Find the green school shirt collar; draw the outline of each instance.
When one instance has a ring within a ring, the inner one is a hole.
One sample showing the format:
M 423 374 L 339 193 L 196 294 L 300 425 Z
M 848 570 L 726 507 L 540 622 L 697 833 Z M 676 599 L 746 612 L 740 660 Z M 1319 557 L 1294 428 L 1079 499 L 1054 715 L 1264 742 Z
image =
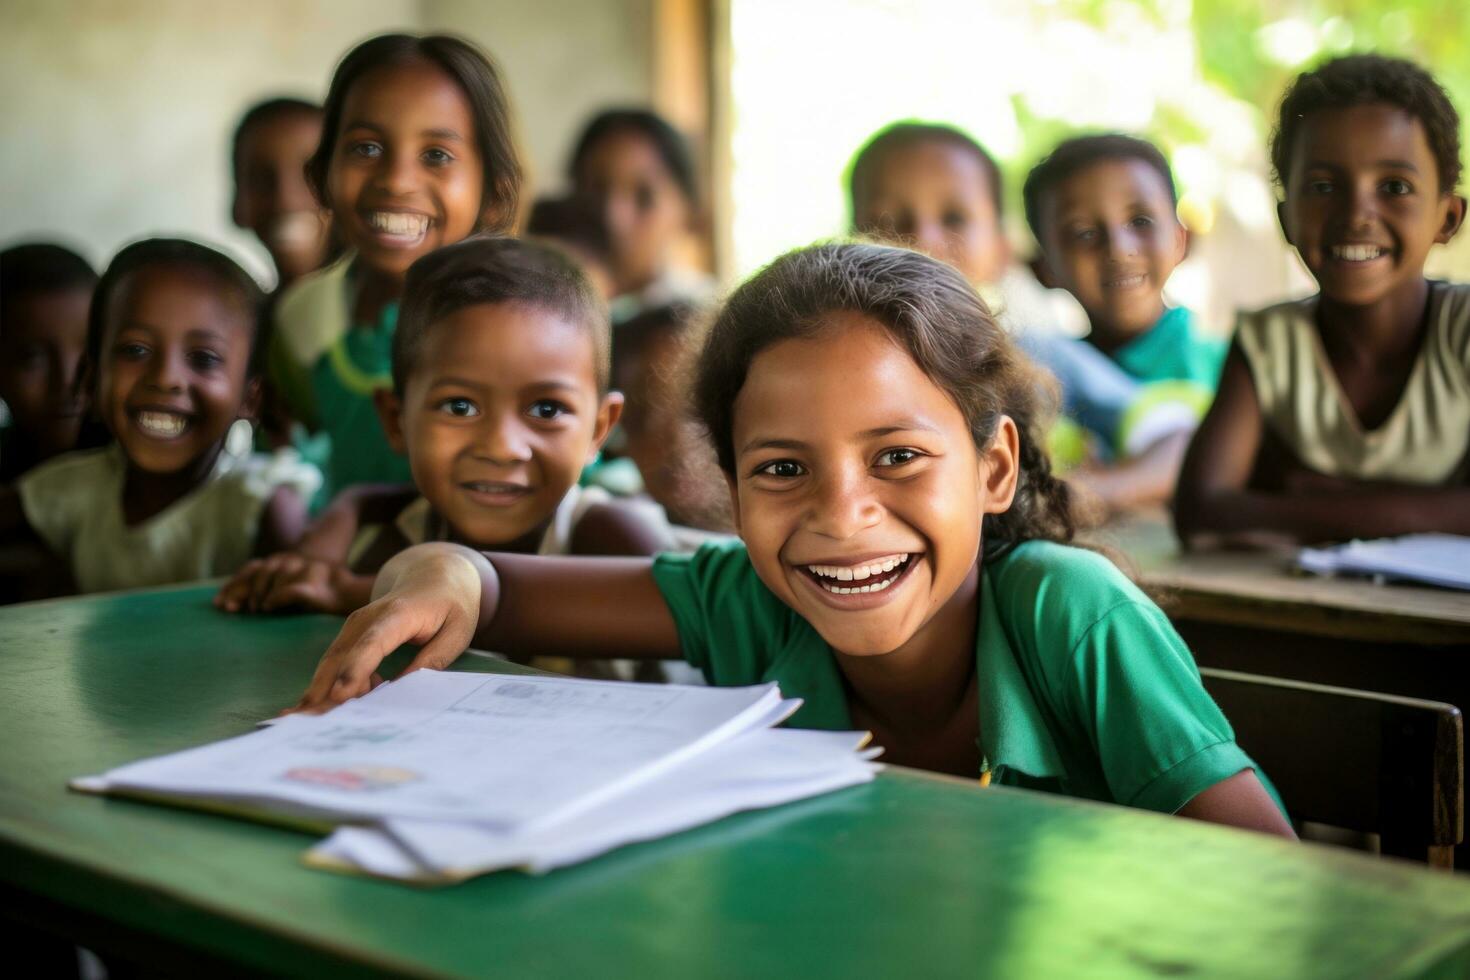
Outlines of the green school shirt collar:
M 977 698 L 980 721 L 979 742 L 982 758 L 992 770 L 1003 768 L 1015 770 L 1034 778 L 1061 778 L 1065 770 L 1048 725 L 1023 674 L 998 609 L 992 585 L 992 575 L 984 570 L 981 576 L 980 620 L 976 644 Z
M 1190 340 L 1192 313 L 1187 307 L 1171 307 L 1166 310 L 1151 328 L 1115 350 L 1112 357 L 1127 372 L 1137 377 L 1150 377 L 1157 369 L 1156 364 L 1178 357 L 1178 352 L 1186 348 Z

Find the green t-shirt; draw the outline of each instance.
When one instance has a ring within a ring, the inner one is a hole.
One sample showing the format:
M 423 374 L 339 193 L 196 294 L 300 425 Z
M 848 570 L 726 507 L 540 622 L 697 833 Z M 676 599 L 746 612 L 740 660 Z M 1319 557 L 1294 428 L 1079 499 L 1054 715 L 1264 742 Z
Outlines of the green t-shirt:
M 374 405 L 374 391 L 391 387 L 391 346 L 397 319 L 398 305 L 394 303 L 387 304 L 375 325 L 351 327 L 335 339 L 312 367 L 311 388 L 320 429 L 330 437 L 330 454 L 325 463 L 325 499 L 352 484 L 409 482 L 412 478 L 408 460 L 390 447 Z
M 1202 386 L 1212 394 L 1217 387 L 1228 345 L 1225 341 L 1203 337 L 1199 334 L 1193 313 L 1182 306 L 1167 309 L 1155 325 L 1113 352 L 1112 358 L 1128 375 L 1142 382 L 1185 381 Z
M 976 650 L 980 749 L 995 782 L 1173 813 L 1203 790 L 1255 764 L 1236 744 L 1231 726 L 1203 688 L 1193 658 L 1162 612 L 1106 558 L 1083 549 L 1034 540 L 983 566 Z M 779 682 L 783 695 L 805 699 L 791 723 L 811 729 L 851 728 L 843 681 L 831 650 L 812 627 L 759 581 L 741 542 L 706 544 L 693 555 L 660 555 L 654 563 L 654 577 L 675 620 L 685 658 L 718 686 Z

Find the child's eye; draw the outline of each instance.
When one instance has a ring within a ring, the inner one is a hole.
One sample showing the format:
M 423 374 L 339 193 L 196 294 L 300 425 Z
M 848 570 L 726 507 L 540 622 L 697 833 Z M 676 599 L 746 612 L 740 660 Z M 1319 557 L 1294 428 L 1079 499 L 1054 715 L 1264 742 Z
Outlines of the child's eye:
M 545 421 L 554 420 L 570 412 L 569 407 L 562 403 L 553 400 L 543 399 L 532 404 L 528 410 L 528 414 L 535 419 Z
M 761 476 L 772 476 L 783 479 L 791 479 L 804 475 L 805 469 L 801 464 L 793 460 L 783 459 L 772 461 L 762 465 L 756 470 L 754 475 Z
M 448 398 L 440 402 L 437 407 L 438 410 L 454 417 L 465 418 L 474 417 L 480 414 L 478 408 L 473 401 L 465 398 Z
M 951 210 L 944 213 L 942 217 L 942 221 L 945 227 L 951 230 L 960 230 L 964 228 L 968 225 L 968 217 L 964 212 L 956 210 Z
M 425 151 L 423 155 L 423 159 L 432 166 L 442 166 L 454 161 L 454 157 L 445 150 L 437 148 L 432 148 Z
M 1136 215 L 1130 223 L 1134 227 L 1148 227 L 1154 224 L 1152 217 L 1147 215 Z
M 1407 195 L 1413 193 L 1413 187 L 1409 182 L 1402 179 L 1394 178 L 1385 181 L 1381 186 L 1383 190 L 1390 195 L 1397 196 Z
M 214 352 L 206 350 L 196 350 L 188 353 L 187 359 L 191 366 L 197 370 L 206 371 L 214 369 L 223 363 L 223 358 Z
M 134 342 L 125 342 L 117 344 L 114 348 L 115 355 L 130 360 L 136 360 L 147 356 L 149 349 L 144 345 Z
M 922 455 L 919 451 L 907 448 L 897 448 L 883 451 L 875 461 L 875 465 L 882 467 L 890 467 L 901 466 L 913 461 Z
M 1078 242 L 1087 243 L 1094 241 L 1097 237 L 1097 230 L 1090 228 L 1079 228 L 1073 230 L 1071 234 L 1073 239 Z
M 376 158 L 382 154 L 383 148 L 379 143 L 372 141 L 359 141 L 349 145 L 348 152 L 355 156 L 367 159 Z
M 1317 194 L 1330 194 L 1334 188 L 1332 182 L 1325 180 L 1315 180 L 1309 182 L 1307 186 L 1310 193 Z

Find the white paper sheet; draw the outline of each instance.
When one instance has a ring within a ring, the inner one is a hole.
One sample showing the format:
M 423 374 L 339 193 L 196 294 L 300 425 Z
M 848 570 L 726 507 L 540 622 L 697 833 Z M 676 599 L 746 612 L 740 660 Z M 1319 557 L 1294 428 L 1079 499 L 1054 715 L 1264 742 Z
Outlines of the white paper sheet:
M 1444 534 L 1421 534 L 1370 541 L 1354 541 L 1336 547 L 1320 549 L 1302 549 L 1298 557 L 1299 566 L 1320 575 L 1346 573 L 1399 579 L 1470 591 L 1470 537 Z
M 389 819 L 380 827 L 343 827 L 309 853 L 314 864 L 351 867 L 374 875 L 413 880 L 455 880 L 511 866 L 541 872 L 586 860 L 626 844 L 653 839 L 710 822 L 740 811 L 772 806 L 869 781 L 878 767 L 857 751 L 866 740 L 866 733 L 763 729 L 740 735 L 664 771 L 632 792 L 619 795 L 553 828 L 511 834 L 477 823 Z
M 418 671 L 319 717 L 300 717 L 235 739 L 128 765 L 87 781 L 88 786 L 241 803 L 284 813 L 338 820 L 412 819 L 473 821 L 504 832 L 553 826 L 737 734 L 780 721 L 798 702 L 782 702 L 775 685 L 746 688 L 701 688 L 524 676 Z

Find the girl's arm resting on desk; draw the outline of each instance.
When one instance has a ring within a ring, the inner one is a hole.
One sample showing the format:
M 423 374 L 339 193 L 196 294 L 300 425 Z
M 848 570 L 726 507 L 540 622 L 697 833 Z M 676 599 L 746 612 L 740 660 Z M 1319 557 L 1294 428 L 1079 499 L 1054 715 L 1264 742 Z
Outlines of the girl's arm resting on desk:
M 1284 818 L 1253 770 L 1245 769 L 1202 791 L 1180 809 L 1177 814 L 1184 817 L 1282 836 L 1295 840 L 1296 834 Z
M 405 642 L 423 646 L 408 669 L 447 667 L 472 643 L 507 654 L 642 659 L 678 659 L 681 647 L 673 619 L 652 576 L 650 560 L 634 558 L 562 558 L 499 554 L 487 556 L 461 546 L 436 543 L 409 548 L 390 561 L 379 573 L 374 602 L 352 614 L 322 660 L 297 709 L 322 710 L 371 690 L 381 661 Z
M 1237 346 L 1230 351 L 1214 403 L 1192 441 L 1181 471 L 1175 503 L 1175 525 L 1186 547 L 1209 541 L 1247 540 L 1268 534 L 1304 543 L 1358 537 L 1382 537 L 1428 531 L 1470 534 L 1470 488 L 1351 483 L 1321 477 L 1315 490 L 1303 480 L 1296 492 L 1265 492 L 1248 488 L 1263 443 L 1264 425 L 1249 370 Z
M 1190 440 L 1189 432 L 1179 432 L 1160 439 L 1133 457 L 1119 461 L 1113 465 L 1083 468 L 1068 477 L 1099 498 L 1111 512 L 1125 511 L 1137 508 L 1167 503 L 1173 496 L 1182 461 Z

